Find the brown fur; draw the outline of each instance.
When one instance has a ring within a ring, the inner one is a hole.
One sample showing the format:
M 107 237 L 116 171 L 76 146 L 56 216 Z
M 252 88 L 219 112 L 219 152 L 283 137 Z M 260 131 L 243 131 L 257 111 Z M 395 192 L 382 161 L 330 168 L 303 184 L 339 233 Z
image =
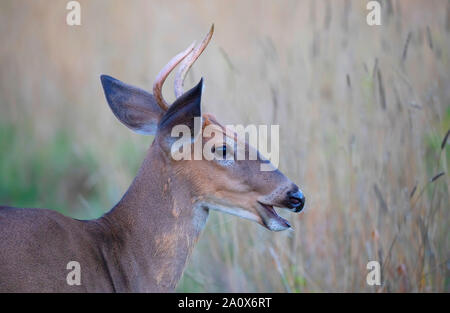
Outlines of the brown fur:
M 208 211 L 193 212 L 190 193 L 171 192 L 159 201 L 155 201 L 161 193 L 162 182 L 166 182 L 172 173 L 163 171 L 164 161 L 158 150 L 152 146 L 136 178 L 120 202 L 106 215 L 96 220 L 88 221 L 81 221 L 69 218 L 53 211 L 42 209 L 21 209 L 4 207 L 0 208 L 0 292 L 119 292 L 138 291 L 143 292 L 170 291 L 174 289 L 182 273 L 186 260 L 192 249 L 208 216 Z M 73 260 L 81 263 L 81 286 L 70 286 L 66 283 L 67 263 Z M 200 220 L 200 226 L 193 223 L 193 218 Z M 171 211 L 176 209 L 178 213 L 175 217 Z M 175 178 L 180 181 L 185 178 L 178 176 Z M 171 206 L 177 202 L 177 208 Z

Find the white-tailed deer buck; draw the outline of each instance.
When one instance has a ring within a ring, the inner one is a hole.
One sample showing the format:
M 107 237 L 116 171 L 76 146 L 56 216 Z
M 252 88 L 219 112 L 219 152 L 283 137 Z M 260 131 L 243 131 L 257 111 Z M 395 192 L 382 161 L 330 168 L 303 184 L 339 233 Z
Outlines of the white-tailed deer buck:
M 212 124 L 226 135 L 225 128 L 210 114 L 201 114 L 202 81 L 188 92 L 183 92 L 183 83 L 186 73 L 207 45 L 213 33 L 213 26 L 205 39 L 197 46 L 193 45 L 173 58 L 160 72 L 153 87 L 153 94 L 121 82 L 109 76 L 102 76 L 101 80 L 108 104 L 116 117 L 124 124 L 138 133 L 155 135 L 154 140 L 132 184 L 119 202 L 107 213 L 95 220 L 76 220 L 47 209 L 26 209 L 7 207 L 0 207 L 0 292 L 152 292 L 173 291 L 181 276 L 187 260 L 207 220 L 209 210 L 218 210 L 257 222 L 270 230 L 281 231 L 291 226 L 275 212 L 273 206 L 286 208 L 294 212 L 302 211 L 305 201 L 302 191 L 279 171 L 261 171 L 259 164 L 264 161 L 259 157 L 255 160 L 222 161 L 218 160 L 175 160 L 171 157 L 172 129 L 175 125 L 185 125 L 193 129 L 194 117 L 202 116 L 202 128 Z M 180 63 L 180 68 L 176 75 L 175 86 L 176 101 L 169 107 L 162 95 L 162 86 L 168 75 Z M 79 261 L 81 284 L 69 285 L 67 281 L 67 264 L 71 261 Z M 225 154 L 230 145 L 225 141 L 214 142 L 214 153 Z M 245 141 L 245 149 L 253 149 Z

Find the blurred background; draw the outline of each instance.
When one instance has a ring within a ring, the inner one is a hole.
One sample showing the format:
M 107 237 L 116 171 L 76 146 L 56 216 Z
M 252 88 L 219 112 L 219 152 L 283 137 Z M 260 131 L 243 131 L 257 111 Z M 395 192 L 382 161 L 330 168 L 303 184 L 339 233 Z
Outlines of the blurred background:
M 177 290 L 181 292 L 348 292 L 413 292 L 450 291 L 449 179 L 450 149 L 444 138 L 450 126 L 450 2 L 445 0 L 421 1 L 380 0 L 382 26 L 367 26 L 367 1 L 354 0 L 256 1 L 81 1 L 81 26 L 67 26 L 66 0 L 48 1 L 1 0 L 0 8 L 0 204 L 13 206 L 52 208 L 75 218 L 94 218 L 109 210 L 121 197 L 132 181 L 153 138 L 134 134 L 116 120 L 105 101 L 99 77 L 103 73 L 150 90 L 155 76 L 171 57 L 205 35 L 214 21 L 215 32 L 212 42 L 189 74 L 186 85 L 191 87 L 201 76 L 205 77 L 204 111 L 214 113 L 223 124 L 280 124 L 280 169 L 302 188 L 307 198 L 307 209 L 299 215 L 285 214 L 295 230 L 273 233 L 254 223 L 213 211 Z M 366 285 L 367 262 L 380 261 L 382 274 L 382 286 Z M 171 76 L 163 89 L 167 99 L 174 99 Z

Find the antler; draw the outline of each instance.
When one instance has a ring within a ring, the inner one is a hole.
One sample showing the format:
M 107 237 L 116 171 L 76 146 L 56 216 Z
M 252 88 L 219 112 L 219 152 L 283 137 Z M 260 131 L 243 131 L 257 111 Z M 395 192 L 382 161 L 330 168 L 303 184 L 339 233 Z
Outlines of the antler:
M 185 58 L 179 69 L 176 74 L 174 82 L 174 90 L 176 98 L 180 97 L 184 93 L 183 88 L 184 80 L 189 70 L 193 64 L 202 53 L 208 44 L 213 35 L 214 29 L 214 24 L 212 24 L 210 30 L 201 43 L 191 52 L 187 58 Z
M 153 94 L 156 100 L 158 105 L 165 111 L 167 110 L 169 106 L 163 97 L 162 92 L 162 87 L 167 77 L 176 66 L 191 53 L 195 45 L 195 41 L 184 51 L 178 54 L 169 61 L 158 74 L 154 83 L 153 88 Z

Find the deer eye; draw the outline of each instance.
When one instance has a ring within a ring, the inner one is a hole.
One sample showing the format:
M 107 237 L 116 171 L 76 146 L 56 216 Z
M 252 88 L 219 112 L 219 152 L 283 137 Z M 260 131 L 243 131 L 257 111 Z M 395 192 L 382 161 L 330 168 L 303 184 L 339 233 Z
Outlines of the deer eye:
M 226 145 L 221 145 L 223 146 L 215 147 L 215 153 L 216 153 L 224 159 L 226 159 L 227 153 L 227 149 Z
M 225 160 L 227 157 L 227 146 L 224 144 L 220 146 L 213 146 L 211 149 L 212 153 L 216 154 L 220 159 Z
M 234 159 L 232 153 L 233 149 L 226 145 L 227 144 L 223 144 L 219 146 L 213 146 L 211 149 L 212 153 L 216 154 L 215 155 L 215 160 L 221 165 L 226 167 L 230 166 L 234 164 Z

